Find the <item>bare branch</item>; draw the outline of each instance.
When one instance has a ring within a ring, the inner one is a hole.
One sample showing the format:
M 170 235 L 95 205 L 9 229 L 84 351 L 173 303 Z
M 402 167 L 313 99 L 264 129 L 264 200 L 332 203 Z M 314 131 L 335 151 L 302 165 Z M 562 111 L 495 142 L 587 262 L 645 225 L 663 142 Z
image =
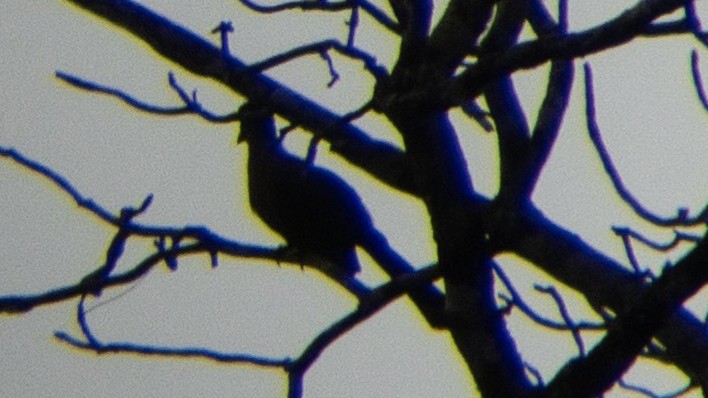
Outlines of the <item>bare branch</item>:
M 109 287 L 122 285 L 133 282 L 141 277 L 164 259 L 163 255 L 158 253 L 150 255 L 135 266 L 130 270 L 123 273 L 105 278 L 96 286 L 87 287 L 85 283 L 79 282 L 75 284 L 63 287 L 48 290 L 42 293 L 26 295 L 18 295 L 0 296 L 0 313 L 21 313 L 29 311 L 38 306 L 60 302 L 75 297 L 84 295 L 96 289 L 104 290 Z M 180 247 L 179 249 L 174 249 L 174 255 L 182 255 L 190 253 L 204 252 L 206 250 L 202 244 L 193 244 Z
M 172 116 L 174 115 L 197 114 L 206 120 L 216 123 L 228 123 L 236 120 L 233 114 L 219 116 L 206 111 L 197 100 L 195 91 L 190 98 L 177 83 L 173 73 L 169 71 L 168 78 L 169 84 L 177 93 L 185 104 L 185 106 L 179 107 L 162 107 L 146 103 L 131 96 L 120 90 L 76 77 L 64 72 L 56 71 L 56 77 L 70 84 L 75 87 L 86 90 L 105 94 L 117 97 L 128 105 L 138 110 L 153 114 Z
M 165 115 L 179 115 L 186 114 L 191 112 L 188 107 L 161 107 L 141 101 L 127 94 L 120 90 L 85 80 L 58 70 L 55 74 L 57 78 L 75 87 L 86 90 L 110 95 L 118 98 L 127 104 L 136 109 L 150 113 Z
M 566 331 L 571 329 L 571 324 L 564 322 L 558 322 L 544 317 L 539 314 L 529 305 L 525 301 L 513 285 L 511 281 L 502 268 L 497 263 L 493 263 L 493 267 L 497 276 L 512 297 L 508 298 L 503 296 L 500 298 L 505 301 L 507 305 L 516 307 L 526 315 L 534 322 L 542 326 L 561 331 Z M 599 323 L 586 322 L 573 322 L 572 325 L 576 330 L 590 330 L 597 331 L 606 329 L 606 325 Z
M 152 195 L 148 195 L 139 208 L 126 207 L 121 210 L 119 218 L 119 227 L 106 252 L 106 258 L 105 263 L 96 270 L 81 280 L 81 285 L 87 288 L 94 296 L 100 296 L 103 284 L 117 265 L 117 263 L 124 251 L 125 244 L 130 235 L 129 229 L 132 219 L 146 211 L 152 201 Z M 83 297 L 81 302 L 83 303 Z
M 524 362 L 527 371 L 532 375 L 536 382 L 535 383 L 536 386 L 541 386 L 545 384 L 543 377 L 540 371 L 528 363 Z
M 675 248 L 680 244 L 686 242 L 699 243 L 703 237 L 696 235 L 694 235 L 674 230 L 674 238 L 670 241 L 666 243 L 661 243 L 655 242 L 645 237 L 639 233 L 625 227 L 613 227 L 612 229 L 617 235 L 630 237 L 657 251 L 665 252 Z
M 682 225 L 687 226 L 697 225 L 708 221 L 708 205 L 694 218 L 688 217 L 686 209 L 679 209 L 678 214 L 674 217 L 665 218 L 655 215 L 648 210 L 627 190 L 604 145 L 596 119 L 594 96 L 594 91 L 592 81 L 592 73 L 590 65 L 586 63 L 584 66 L 585 74 L 586 116 L 587 126 L 589 135 L 601 160 L 606 173 L 610 178 L 616 191 L 624 202 L 628 204 L 635 213 L 642 218 L 656 225 L 663 226 L 678 226 Z
M 690 31 L 699 42 L 703 44 L 704 47 L 708 48 L 708 32 L 703 31 L 701 26 L 701 22 L 696 12 L 695 7 L 694 1 L 688 1 L 684 7 L 685 15 L 685 19 Z
M 204 108 L 198 100 L 196 90 L 193 91 L 190 97 L 177 82 L 173 72 L 168 72 L 168 81 L 170 86 L 178 95 L 185 105 L 189 112 L 197 115 L 210 122 L 217 123 L 229 123 L 238 120 L 237 112 L 233 112 L 225 115 L 217 115 L 206 110 Z
M 366 52 L 355 47 L 346 46 L 333 39 L 309 44 L 294 48 L 276 55 L 265 60 L 257 62 L 246 67 L 239 72 L 246 74 L 255 71 L 261 71 L 281 65 L 303 56 L 313 54 L 317 54 L 322 56 L 332 49 L 343 56 L 363 62 L 366 69 L 377 79 L 384 77 L 388 74 L 384 67 L 379 65 L 374 57 Z
M 708 258 L 708 238 L 705 238 L 673 267 L 665 268 L 661 276 L 624 310 L 620 311 L 602 341 L 595 346 L 587 356 L 569 362 L 548 386 L 549 396 L 565 396 L 571 392 L 576 396 L 596 396 L 608 389 L 629 367 L 640 352 L 651 340 L 652 336 L 666 324 L 667 319 L 673 315 L 687 299 L 697 292 L 708 280 L 708 268 L 705 263 Z
M 347 38 L 346 45 L 349 49 L 355 46 L 355 41 L 356 33 L 359 23 L 359 7 L 354 6 L 356 7 L 352 7 L 349 19 L 346 23 L 349 28 Z
M 267 14 L 280 12 L 288 10 L 298 9 L 306 11 L 310 10 L 327 11 L 334 12 L 361 7 L 366 12 L 379 23 L 391 31 L 396 33 L 400 33 L 400 26 L 383 11 L 367 0 L 346 0 L 338 2 L 330 2 L 325 0 L 307 1 L 309 0 L 299 1 L 291 1 L 272 6 L 264 6 L 256 3 L 250 0 L 238 0 L 244 5 L 253 11 Z
M 653 275 L 647 270 L 643 271 L 636 257 L 629 235 L 621 232 L 621 231 L 613 228 L 614 232 L 620 236 L 623 242 L 624 248 L 631 266 L 635 273 L 639 275 L 643 274 L 650 278 L 653 278 Z
M 493 211 L 484 213 L 490 218 L 484 223 L 494 227 L 490 232 L 491 244 L 499 252 L 513 252 L 532 263 L 537 265 L 555 279 L 577 291 L 583 292 L 588 303 L 605 319 L 605 309 L 611 309 L 613 314 L 618 314 L 637 299 L 647 287 L 645 278 L 627 269 L 620 263 L 592 247 L 578 236 L 556 224 L 536 209 L 529 207 L 512 216 Z M 701 385 L 708 385 L 708 381 L 702 376 L 701 369 L 708 369 L 708 344 L 705 339 L 705 324 L 687 310 L 679 308 L 656 335 L 660 342 L 666 347 L 667 357 L 685 372 L 700 381 Z
M 335 83 L 339 80 L 340 77 L 335 68 L 332 59 L 327 51 L 323 51 L 319 53 L 320 57 L 326 61 L 329 71 L 331 79 L 327 84 L 328 89 L 329 88 L 333 87 Z
M 708 111 L 708 97 L 704 88 L 703 84 L 703 80 L 700 73 L 699 66 L 699 59 L 698 54 L 696 50 L 692 50 L 691 55 L 691 71 L 693 79 L 695 89 L 701 104 L 706 111 Z
M 306 372 L 326 348 L 343 335 L 359 324 L 373 315 L 398 297 L 419 287 L 427 285 L 440 276 L 440 271 L 437 266 L 429 266 L 413 273 L 401 276 L 373 290 L 360 304 L 356 310 L 333 324 L 318 335 L 303 352 L 287 369 L 289 377 L 289 397 L 301 397 L 302 380 Z
M 101 354 L 110 353 L 132 353 L 140 355 L 145 355 L 169 357 L 206 359 L 222 363 L 229 363 L 253 365 L 265 367 L 273 367 L 284 368 L 288 366 L 290 360 L 286 359 L 278 360 L 242 354 L 229 354 L 202 348 L 180 348 L 148 346 L 126 343 L 99 343 L 96 345 L 75 338 L 64 332 L 56 332 L 55 337 L 59 340 L 64 342 L 76 348 L 94 351 Z
M 87 323 L 83 306 L 84 296 L 80 299 L 77 311 L 77 319 L 86 341 L 79 340 L 66 333 L 60 332 L 55 333 L 56 338 L 76 348 L 90 350 L 100 353 L 132 353 L 144 355 L 187 358 L 192 357 L 211 360 L 224 363 L 247 364 L 265 367 L 277 367 L 285 369 L 289 375 L 291 389 L 290 396 L 300 396 L 293 393 L 302 387 L 302 379 L 309 368 L 327 347 L 344 334 L 382 309 L 394 300 L 400 297 L 407 292 L 428 284 L 439 277 L 439 269 L 435 266 L 429 266 L 414 273 L 402 276 L 375 289 L 369 294 L 356 310 L 338 321 L 320 333 L 308 346 L 296 360 L 284 359 L 279 360 L 243 354 L 227 354 L 202 348 L 179 348 L 150 346 L 128 343 L 101 343 L 92 333 Z
M 696 388 L 695 384 L 690 383 L 674 392 L 666 394 L 658 394 L 644 387 L 638 386 L 633 385 L 624 381 L 621 377 L 618 382 L 618 385 L 624 389 L 630 391 L 652 398 L 678 398 L 683 396 L 691 390 Z
M 421 94 L 416 93 L 400 101 L 421 101 L 432 96 L 434 101 L 438 101 L 449 106 L 457 106 L 469 98 L 473 98 L 483 89 L 487 82 L 497 77 L 507 75 L 517 70 L 533 68 L 551 60 L 568 60 L 588 55 L 629 42 L 645 31 L 648 25 L 661 16 L 671 13 L 685 4 L 685 0 L 645 0 L 628 9 L 616 17 L 600 25 L 581 32 L 547 36 L 517 45 L 496 56 L 482 59 L 459 75 L 450 83 Z
M 555 288 L 551 286 L 543 287 L 536 284 L 535 289 L 540 292 L 549 294 L 555 302 L 564 323 L 571 333 L 578 349 L 580 356 L 585 356 L 585 352 L 584 343 L 580 331 L 575 322 L 570 315 L 563 299 Z
M 492 123 L 489 118 L 490 114 L 489 111 L 485 110 L 474 100 L 464 102 L 461 106 L 461 110 L 468 116 L 472 119 L 486 132 L 490 132 L 494 131 L 494 127 Z
M 571 60 L 553 60 L 551 64 L 546 92 L 542 103 L 537 115 L 536 122 L 531 135 L 527 158 L 517 182 L 520 196 L 529 199 L 558 136 L 569 102 L 574 79 L 574 66 Z M 528 19 L 537 35 L 540 37 L 564 34 L 568 23 L 561 21 L 567 17 L 567 5 L 565 1 L 560 1 L 558 13 L 562 20 L 558 23 L 553 20 L 542 2 L 535 0 L 531 5 Z
M 134 354 L 174 358 L 191 358 L 204 359 L 222 363 L 253 365 L 263 367 L 287 368 L 290 364 L 290 359 L 273 359 L 251 355 L 239 354 L 229 354 L 202 348 L 184 348 L 164 347 L 126 343 L 102 343 L 92 333 L 85 316 L 84 305 L 85 296 L 82 296 L 77 306 L 77 321 L 86 340 L 81 340 L 63 332 L 54 332 L 55 338 L 75 348 L 93 351 L 99 354 L 111 353 L 118 354 L 130 353 Z
M 119 222 L 119 218 L 113 215 L 109 211 L 97 204 L 91 199 L 84 196 L 66 179 L 46 166 L 39 163 L 26 157 L 14 149 L 0 146 L 0 156 L 9 158 L 21 166 L 27 169 L 35 172 L 52 182 L 62 191 L 69 195 L 79 207 L 86 209 L 93 213 L 104 221 L 117 226 Z
M 228 39 L 229 34 L 234 31 L 233 25 L 232 25 L 231 21 L 222 21 L 218 26 L 211 31 L 212 34 L 219 33 L 220 35 L 221 48 L 223 56 L 230 56 L 229 42 Z
M 622 388 L 629 391 L 652 398 L 660 398 L 660 396 L 647 388 L 630 384 L 625 382 L 623 378 L 620 378 L 617 384 Z

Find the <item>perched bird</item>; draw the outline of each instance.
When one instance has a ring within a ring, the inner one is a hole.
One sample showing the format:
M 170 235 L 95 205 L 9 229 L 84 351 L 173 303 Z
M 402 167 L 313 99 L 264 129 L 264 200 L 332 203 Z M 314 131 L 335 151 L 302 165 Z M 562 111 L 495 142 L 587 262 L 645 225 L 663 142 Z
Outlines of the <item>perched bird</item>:
M 375 229 L 371 218 L 358 194 L 340 178 L 330 171 L 311 165 L 285 151 L 277 137 L 273 114 L 267 108 L 249 101 L 239 109 L 241 127 L 237 142 L 248 143 L 248 189 L 250 206 L 256 215 L 287 241 L 287 250 L 294 251 L 297 259 L 315 267 L 330 277 L 334 278 L 355 293 L 363 291 L 360 283 L 352 277 L 361 269 L 354 247 L 360 246 L 392 277 L 412 272 L 413 268 L 392 249 L 383 235 Z M 410 291 L 411 297 L 432 326 L 439 327 L 443 324 L 444 296 L 432 284 Z

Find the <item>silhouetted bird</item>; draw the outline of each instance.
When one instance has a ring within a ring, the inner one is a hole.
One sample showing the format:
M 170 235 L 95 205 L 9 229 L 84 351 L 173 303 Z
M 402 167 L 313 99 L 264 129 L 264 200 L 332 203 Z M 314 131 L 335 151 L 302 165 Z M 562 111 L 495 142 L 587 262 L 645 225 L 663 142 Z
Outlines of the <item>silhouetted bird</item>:
M 355 246 L 361 246 L 392 278 L 415 270 L 389 246 L 385 237 L 374 228 L 371 218 L 357 193 L 339 177 L 327 170 L 311 165 L 285 151 L 277 138 L 273 114 L 262 106 L 249 102 L 239 109 L 241 127 L 238 142 L 247 142 L 249 147 L 248 162 L 248 189 L 251 208 L 269 227 L 282 236 L 301 262 L 313 265 L 329 276 L 345 284 L 353 293 L 361 293 L 360 283 L 352 277 L 361 269 L 355 251 Z M 410 294 L 430 324 L 437 327 L 443 324 L 444 296 L 432 284 L 413 290 Z

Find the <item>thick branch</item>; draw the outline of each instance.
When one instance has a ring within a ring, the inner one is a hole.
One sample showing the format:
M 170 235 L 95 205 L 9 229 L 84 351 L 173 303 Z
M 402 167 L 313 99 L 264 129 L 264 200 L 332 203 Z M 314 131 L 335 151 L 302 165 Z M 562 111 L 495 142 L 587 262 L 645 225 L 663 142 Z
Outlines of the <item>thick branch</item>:
M 389 144 L 371 139 L 361 130 L 348 123 L 344 123 L 341 118 L 323 107 L 281 84 L 259 73 L 244 73 L 246 65 L 236 57 L 224 57 L 220 49 L 195 34 L 131 0 L 65 0 L 89 11 L 128 31 L 148 44 L 160 55 L 180 65 L 194 74 L 209 77 L 247 97 L 268 104 L 271 109 L 294 124 L 316 133 L 331 143 L 331 148 L 353 164 L 367 171 L 383 182 L 397 189 L 407 192 L 416 191 L 409 163 L 398 149 Z
M 519 196 L 518 183 L 520 175 L 525 169 L 524 161 L 528 156 L 530 134 L 527 119 L 519 101 L 519 97 L 515 89 L 511 76 L 504 76 L 489 83 L 483 91 L 488 106 L 496 127 L 500 159 L 500 189 L 499 196 L 514 201 L 518 201 L 528 199 Z M 489 33 L 482 43 L 482 56 L 488 52 L 492 53 L 506 50 L 516 42 L 525 18 L 522 7 L 518 6 L 515 1 L 502 1 L 499 6 L 493 23 Z
M 620 312 L 603 339 L 590 353 L 587 357 L 570 362 L 548 386 L 549 396 L 597 396 L 608 390 L 621 375 L 627 370 L 641 350 L 658 330 L 666 325 L 668 319 L 687 299 L 698 291 L 708 280 L 708 239 L 704 239 L 694 249 L 675 266 L 664 270 L 663 275 L 647 289 L 626 311 Z
M 462 60 L 473 52 L 481 35 L 484 31 L 491 16 L 495 0 L 451 0 L 439 22 L 432 32 L 429 42 L 429 60 L 437 64 L 443 75 L 450 75 L 460 64 Z
M 595 250 L 576 236 L 556 225 L 546 218 L 537 210 L 530 207 L 521 212 L 513 213 L 509 211 L 490 211 L 484 214 L 490 217 L 486 222 L 490 229 L 491 243 L 496 251 L 511 251 L 537 265 L 556 279 L 574 289 L 583 293 L 590 304 L 596 308 L 608 307 L 619 313 L 643 294 L 645 287 L 643 277 L 623 267 L 605 255 Z M 708 386 L 708 342 L 703 324 L 686 310 L 678 309 L 657 336 L 667 349 L 667 354 L 676 365 L 703 384 Z

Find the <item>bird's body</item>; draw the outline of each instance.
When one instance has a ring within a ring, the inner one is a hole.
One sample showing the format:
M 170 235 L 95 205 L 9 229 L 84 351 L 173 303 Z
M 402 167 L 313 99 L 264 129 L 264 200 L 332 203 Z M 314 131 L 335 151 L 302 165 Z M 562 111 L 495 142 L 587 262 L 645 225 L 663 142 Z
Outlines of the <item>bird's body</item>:
M 248 185 L 250 206 L 257 216 L 287 241 L 287 247 L 302 264 L 313 266 L 336 280 L 356 295 L 366 294 L 368 289 L 353 277 L 361 268 L 354 249 L 360 245 L 392 278 L 416 271 L 389 246 L 385 237 L 375 229 L 370 216 L 358 194 L 340 178 L 330 171 L 311 165 L 285 151 L 277 138 L 273 114 L 253 103 L 246 103 L 239 111 L 241 126 L 238 142 L 246 142 L 249 148 L 248 161 Z M 431 325 L 438 327 L 444 323 L 444 296 L 431 284 L 412 289 L 410 294 Z
M 309 165 L 284 150 L 277 139 L 272 118 L 256 116 L 242 120 L 241 139 L 249 144 L 248 172 L 249 201 L 252 209 L 269 227 L 283 237 L 291 248 L 305 259 L 318 258 L 322 271 L 332 275 L 351 276 L 360 270 L 354 247 L 373 226 L 371 219 L 361 200 L 355 191 L 334 174 L 324 169 Z

